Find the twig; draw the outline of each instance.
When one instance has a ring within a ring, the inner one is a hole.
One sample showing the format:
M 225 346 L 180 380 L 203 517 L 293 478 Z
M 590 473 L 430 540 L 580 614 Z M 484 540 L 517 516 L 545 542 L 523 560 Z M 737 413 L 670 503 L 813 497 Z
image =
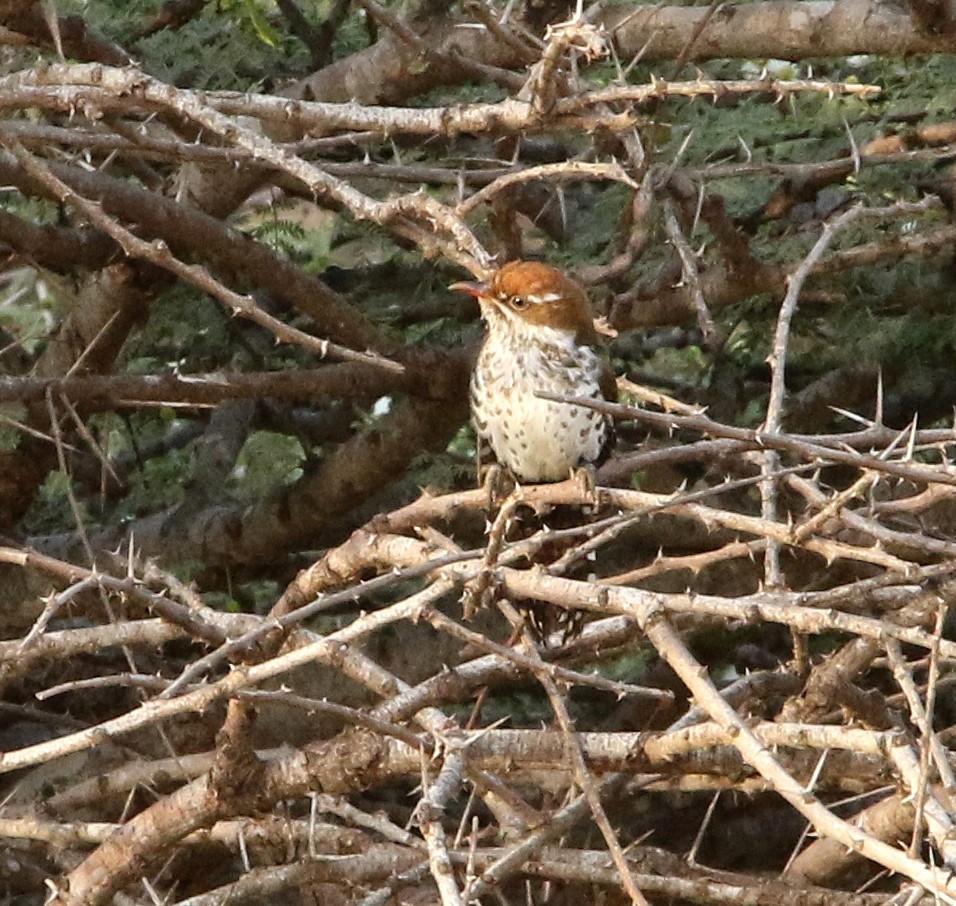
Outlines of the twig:
M 888 461 L 884 462 L 875 457 L 820 443 L 829 440 L 826 436 L 810 439 L 806 436 L 783 433 L 767 434 L 762 431 L 722 424 L 702 415 L 677 415 L 653 412 L 645 409 L 568 395 L 541 393 L 536 394 L 542 398 L 594 409 L 617 418 L 646 422 L 671 431 L 684 429 L 745 442 L 755 449 L 766 448 L 793 453 L 804 457 L 864 468 L 921 483 L 956 486 L 956 469 L 946 466 L 926 466 L 915 463 Z M 956 432 L 947 428 L 939 438 L 939 442 L 956 438 Z M 895 436 L 895 432 L 885 431 L 883 435 Z
M 793 779 L 714 688 L 705 669 L 691 654 L 663 615 L 650 613 L 642 626 L 661 655 L 678 674 L 695 699 L 726 732 L 729 740 L 791 806 L 808 819 L 821 836 L 831 837 L 840 843 L 893 871 L 904 875 L 936 893 L 945 903 L 956 904 L 956 881 L 946 872 L 931 868 L 903 854 L 895 847 L 882 842 L 834 815 L 811 793 Z
M 791 324 L 804 284 L 836 236 L 853 222 L 862 217 L 884 217 L 907 213 L 923 212 L 939 201 L 933 197 L 926 197 L 921 203 L 899 202 L 889 207 L 868 209 L 858 205 L 849 209 L 835 219 L 826 223 L 822 233 L 809 253 L 788 279 L 788 288 L 779 312 L 771 350 L 767 360 L 771 370 L 771 379 L 767 410 L 761 437 L 765 443 L 767 437 L 779 434 L 782 428 L 786 390 L 785 376 Z M 777 484 L 770 476 L 779 469 L 779 457 L 776 451 L 768 450 L 763 457 L 762 470 L 767 480 L 761 487 L 761 512 L 764 519 L 778 520 Z M 779 545 L 772 541 L 768 544 L 764 557 L 765 572 L 764 580 L 768 587 L 775 587 L 783 582 L 779 559 Z
M 447 593 L 449 584 L 437 581 L 422 592 L 384 610 L 359 618 L 349 626 L 322 639 L 256 666 L 236 669 L 219 681 L 171 699 L 147 702 L 134 711 L 100 723 L 87 729 L 56 739 L 0 753 L 0 773 L 62 757 L 68 754 L 85 750 L 117 735 L 122 735 L 138 728 L 154 724 L 174 715 L 202 709 L 214 701 L 230 698 L 241 690 L 305 664 L 341 658 L 341 643 L 363 636 L 381 626 L 414 616 L 431 602 Z
M 14 155 L 26 171 L 45 186 L 62 202 L 79 210 L 93 223 L 117 242 L 129 256 L 147 260 L 204 290 L 238 315 L 247 318 L 272 332 L 278 339 L 303 346 L 323 358 L 330 354 L 336 357 L 371 364 L 391 371 L 402 372 L 405 366 L 376 354 L 360 352 L 312 336 L 279 320 L 262 310 L 250 296 L 238 294 L 227 288 L 212 276 L 204 266 L 186 264 L 173 256 L 167 244 L 163 240 L 146 241 L 139 238 L 103 212 L 99 206 L 80 195 L 55 176 L 46 165 L 23 147 L 18 140 L 0 130 L 0 140 Z
M 456 209 L 459 216 L 465 217 L 481 204 L 485 204 L 492 200 L 494 196 L 510 186 L 533 180 L 543 180 L 551 182 L 559 182 L 585 180 L 608 180 L 622 183 L 636 189 L 638 185 L 620 164 L 582 161 L 565 161 L 565 162 L 527 167 L 517 171 L 498 176 L 491 182 L 459 204 Z
M 666 231 L 681 260 L 685 282 L 691 287 L 691 295 L 697 314 L 698 326 L 709 349 L 714 350 L 721 344 L 716 325 L 707 305 L 700 283 L 695 257 L 677 219 L 674 203 L 670 198 L 664 198 L 663 205 Z
M 788 289 L 779 311 L 771 352 L 767 359 L 771 373 L 770 390 L 762 435 L 776 435 L 781 430 L 786 389 L 785 372 L 791 323 L 804 283 L 817 263 L 838 233 L 861 215 L 863 208 L 857 205 L 826 224 L 821 235 L 809 253 L 788 279 Z M 779 454 L 770 449 L 763 455 L 762 472 L 767 479 L 761 487 L 761 514 L 765 520 L 778 520 L 777 485 L 769 476 L 780 468 Z M 780 548 L 776 542 L 770 541 L 764 553 L 765 583 L 772 588 L 783 584 L 779 560 Z
M 393 136 L 401 134 L 442 135 L 528 129 L 538 120 L 531 102 L 511 99 L 491 104 L 475 104 L 450 107 L 378 107 L 370 105 L 291 101 L 286 98 L 242 92 L 197 92 L 175 89 L 136 70 L 115 68 L 92 64 L 53 64 L 0 79 L 0 107 L 51 106 L 66 112 L 87 109 L 153 110 L 157 107 L 172 108 L 202 121 L 220 135 L 224 132 L 241 147 L 254 151 L 267 145 L 253 144 L 238 126 L 203 113 L 258 117 L 303 129 L 371 131 Z M 879 93 L 879 86 L 814 80 L 699 80 L 672 83 L 655 78 L 650 84 L 616 86 L 559 99 L 550 116 L 574 119 L 593 107 L 618 101 L 638 104 L 673 97 L 718 97 L 736 94 L 769 93 L 781 96 L 799 92 L 870 97 Z M 633 115 L 608 114 L 604 119 L 607 126 L 633 123 Z M 346 197 L 359 203 L 353 213 L 368 210 L 369 199 L 356 193 Z M 55 92 L 44 90 L 57 86 L 68 89 Z M 590 123 L 591 127 L 601 124 L 595 117 Z
M 447 800 L 456 794 L 460 788 L 465 767 L 465 752 L 467 748 L 467 740 L 448 740 L 442 768 L 434 782 L 429 785 L 416 807 L 412 820 L 420 826 L 426 841 L 432 876 L 438 888 L 442 906 L 465 906 L 465 902 L 456 883 L 454 871 L 449 857 L 445 833 L 441 821 Z M 423 767 L 423 782 L 427 782 L 427 777 Z

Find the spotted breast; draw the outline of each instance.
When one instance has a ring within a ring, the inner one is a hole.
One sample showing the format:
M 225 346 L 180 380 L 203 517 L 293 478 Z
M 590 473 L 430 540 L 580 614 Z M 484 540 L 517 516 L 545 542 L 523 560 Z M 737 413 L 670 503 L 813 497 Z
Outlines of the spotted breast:
M 477 297 L 488 329 L 471 380 L 472 413 L 478 438 L 489 445 L 499 463 L 508 468 L 519 481 L 532 483 L 564 480 L 578 467 L 599 464 L 609 451 L 613 434 L 609 417 L 590 408 L 542 399 L 536 394 L 543 393 L 601 399 L 615 399 L 615 382 L 609 359 L 594 328 L 592 312 L 584 289 L 559 270 L 539 262 L 515 261 L 499 269 L 488 283 L 460 283 L 454 286 Z

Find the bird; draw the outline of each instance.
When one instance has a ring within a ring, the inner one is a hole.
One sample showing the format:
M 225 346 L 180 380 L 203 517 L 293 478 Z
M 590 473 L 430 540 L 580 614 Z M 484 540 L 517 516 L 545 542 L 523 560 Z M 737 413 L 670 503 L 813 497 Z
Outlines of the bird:
M 593 470 L 607 458 L 614 440 L 611 416 L 594 409 L 540 398 L 539 392 L 616 402 L 616 383 L 610 360 L 595 323 L 586 290 L 560 269 L 538 261 L 516 260 L 499 267 L 487 281 L 454 283 L 451 288 L 469 293 L 477 299 L 487 328 L 469 384 L 471 409 L 479 446 L 488 445 L 497 463 L 507 469 L 518 483 L 550 483 L 567 479 L 581 470 L 590 471 L 589 486 L 593 488 Z

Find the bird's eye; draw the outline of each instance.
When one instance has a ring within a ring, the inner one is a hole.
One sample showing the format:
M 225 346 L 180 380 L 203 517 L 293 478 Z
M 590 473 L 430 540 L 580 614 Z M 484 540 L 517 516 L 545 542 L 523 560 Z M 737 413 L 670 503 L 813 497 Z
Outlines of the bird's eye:
M 519 296 L 513 296 L 509 298 L 508 302 L 511 307 L 516 310 L 521 310 L 527 307 L 527 300 Z

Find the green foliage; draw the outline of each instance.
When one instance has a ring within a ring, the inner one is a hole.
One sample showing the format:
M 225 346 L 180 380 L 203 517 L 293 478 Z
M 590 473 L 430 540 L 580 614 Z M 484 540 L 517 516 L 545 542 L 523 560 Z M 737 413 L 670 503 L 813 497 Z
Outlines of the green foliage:
M 258 225 L 249 230 L 249 234 L 258 241 L 275 249 L 291 255 L 295 251 L 297 244 L 301 244 L 307 235 L 302 226 L 291 220 L 274 218 L 263 221 Z
M 858 145 L 893 128 L 907 129 L 905 118 L 918 113 L 929 121 L 949 119 L 956 95 L 956 59 L 944 55 L 923 60 L 858 59 L 812 63 L 813 76 L 880 84 L 884 94 L 872 100 L 821 94 L 797 94 L 778 101 L 761 95 L 668 100 L 644 107 L 641 134 L 653 163 L 672 163 L 683 145 L 680 161 L 694 168 L 716 163 L 821 161 L 846 154 L 848 127 Z M 847 360 L 892 370 L 917 361 L 927 368 L 948 369 L 956 343 L 953 291 L 936 263 L 902 262 L 814 278 L 807 290 L 826 292 L 838 302 L 823 308 L 810 297 L 801 301 L 792 329 L 787 386 L 794 390 Z M 139 37 L 160 6 L 155 0 L 60 0 L 59 12 L 81 14 L 95 27 L 131 48 L 147 72 L 191 88 L 245 90 L 305 71 L 309 56 L 271 0 L 224 0 L 209 4 L 181 27 Z M 398 245 L 380 228 L 295 200 L 243 216 L 237 226 L 313 274 L 333 266 L 374 275 L 349 290 L 352 302 L 376 322 L 390 326 L 406 343 L 446 346 L 473 340 L 477 332 L 453 317 L 409 317 L 409 307 L 424 301 L 440 312 L 447 272 Z M 125 345 L 119 367 L 135 373 L 277 366 L 313 361 L 300 350 L 257 342 L 253 331 L 196 290 L 177 287 L 152 304 L 147 321 Z M 527 229 L 527 252 L 573 269 L 609 261 L 617 250 L 617 228 L 630 196 L 619 184 L 575 183 L 561 189 L 568 239 L 561 244 L 538 229 Z M 2 287 L 0 325 L 34 354 L 44 341 L 71 286 L 70 277 L 47 275 L 37 278 L 24 269 Z M 720 360 L 742 378 L 762 377 L 780 298 L 754 297 L 715 313 L 726 341 Z M 233 477 L 232 490 L 244 500 L 294 480 L 307 454 L 297 440 L 261 432 L 250 437 Z M 700 347 L 661 348 L 643 362 L 626 355 L 615 362 L 620 372 L 636 365 L 705 399 L 715 362 Z M 831 190 L 872 203 L 919 195 L 918 184 L 935 176 L 931 162 L 865 169 Z M 130 514 L 174 503 L 193 460 L 189 448 L 151 459 L 126 506 Z M 751 245 L 761 261 L 791 264 L 806 254 L 818 235 L 819 217 L 755 225 Z M 411 482 L 449 487 L 471 480 L 474 438 L 467 427 L 450 443 L 446 455 L 421 457 L 408 475 Z M 746 218 L 758 211 L 781 181 L 769 176 L 711 180 L 706 191 L 723 196 L 729 216 Z M 777 78 L 810 77 L 811 64 L 756 60 L 707 62 L 706 74 L 726 78 L 753 77 L 766 66 Z M 627 277 L 635 285 L 660 282 L 673 256 L 659 222 L 651 222 L 648 248 Z M 495 101 L 506 95 L 499 85 L 476 83 L 440 87 L 408 103 L 426 105 Z M 405 163 L 455 163 L 443 145 L 437 155 L 429 144 L 383 145 L 371 149 L 372 159 L 391 162 L 393 152 Z M 336 35 L 338 55 L 360 48 L 369 40 L 362 11 L 352 12 Z M 902 227 L 866 222 L 844 232 L 832 248 L 893 236 Z M 150 410 L 133 417 L 134 428 L 141 443 L 170 429 L 172 413 Z M 702 254 L 703 270 L 721 260 L 721 252 L 705 224 L 699 222 L 689 240 Z M 55 206 L 11 196 L 14 212 L 42 223 L 57 217 Z M 758 392 L 740 404 L 737 420 L 748 425 L 763 418 L 764 398 Z M 629 78 L 639 85 L 655 75 L 673 79 L 666 63 L 635 66 Z M 610 60 L 587 69 L 594 86 L 611 84 L 619 72 Z M 72 518 L 56 497 L 63 490 L 53 483 L 41 508 L 51 520 L 55 506 L 66 525 Z M 572 153 L 589 149 L 591 137 L 567 133 L 553 136 Z M 113 452 L 126 448 L 128 431 L 119 422 L 109 430 Z M 313 23 L 328 15 L 330 0 L 302 6 Z M 362 189 L 385 198 L 396 186 L 369 180 Z M 434 196 L 453 203 L 455 187 L 428 188 Z M 457 152 L 463 160 L 486 151 L 467 145 Z M 472 224 L 484 240 L 492 237 L 486 221 Z M 386 264 L 403 279 L 374 276 Z M 940 214 L 920 218 L 921 229 L 939 222 Z M 679 75 L 694 78 L 691 66 Z
M 17 341 L 28 354 L 34 354 L 45 339 L 56 320 L 56 312 L 59 307 L 54 290 L 56 280 L 45 280 L 32 270 L 23 269 L 12 275 L 10 280 L 0 291 L 0 328 Z
M 159 4 L 154 0 L 129 0 L 123 3 L 116 0 L 57 0 L 56 9 L 60 15 L 74 15 L 83 17 L 101 31 L 121 43 L 128 41 L 157 11 Z
M 24 522 L 24 528 L 28 533 L 38 535 L 63 531 L 73 531 L 76 527 L 76 520 L 69 501 L 70 478 L 62 472 L 50 471 L 41 487 L 35 501 L 29 517 Z M 80 504 L 80 512 L 86 526 L 92 524 L 88 511 Z
M 332 244 L 340 228 L 339 217 L 330 212 L 318 211 L 311 207 L 296 203 L 288 205 L 275 205 L 244 220 L 240 225 L 243 230 L 258 241 L 287 256 L 311 273 L 321 273 L 330 265 Z
M 215 370 L 227 364 L 233 354 L 229 318 L 218 303 L 192 288 L 177 285 L 150 306 L 149 317 L 143 329 L 133 336 L 124 349 L 123 366 L 132 373 L 147 373 L 167 371 L 174 368 L 187 372 Z
M 476 454 L 476 439 L 473 427 L 470 423 L 461 427 L 447 447 L 448 452 L 464 460 L 475 462 Z
M 245 31 L 250 31 L 260 40 L 275 49 L 280 43 L 280 37 L 277 31 L 271 26 L 266 17 L 266 5 L 258 0 L 219 0 L 220 9 L 228 16 L 232 17 Z
M 156 0 L 57 0 L 59 13 L 80 15 L 95 28 L 132 51 L 145 71 L 181 87 L 234 90 L 246 90 L 281 77 L 306 74 L 309 64 L 308 50 L 299 38 L 289 33 L 288 24 L 272 0 L 220 0 L 206 3 L 202 10 L 176 29 L 163 28 L 144 36 L 143 29 L 157 13 L 160 5 Z M 357 9 L 349 15 L 336 33 L 334 45 L 339 56 L 359 49 L 369 41 L 364 11 Z M 303 13 L 317 24 L 329 14 L 332 0 L 319 0 L 302 8 Z
M 278 486 L 290 484 L 301 476 L 306 454 L 300 442 L 295 437 L 264 431 L 255 431 L 248 437 L 238 457 L 232 476 L 232 483 L 238 499 L 254 501 L 275 490 Z
M 55 273 L 27 267 L 16 267 L 5 272 L 0 287 L 0 331 L 6 332 L 9 340 L 15 340 L 26 354 L 35 355 L 46 341 L 50 331 L 60 319 L 62 309 L 68 305 L 75 288 L 73 275 Z M 0 187 L 0 206 L 6 212 L 28 223 L 41 224 L 55 223 L 59 213 L 58 206 L 44 200 L 25 197 L 17 191 Z
M 132 518 L 156 512 L 180 503 L 183 499 L 183 487 L 190 474 L 193 461 L 192 445 L 183 448 L 173 449 L 162 456 L 154 456 L 138 463 L 130 475 L 132 489 L 123 500 L 119 510 L 113 517 Z M 145 418 L 134 422 L 137 443 L 142 446 L 164 429 L 164 422 L 160 419 Z
M 221 0 L 217 3 L 207 3 L 199 13 L 177 29 L 162 29 L 142 38 L 139 33 L 157 12 L 156 0 L 134 0 L 128 3 L 115 0 L 69 0 L 61 4 L 61 12 L 76 12 L 101 31 L 132 50 L 145 71 L 181 87 L 246 90 L 279 69 L 294 71 L 307 65 L 307 53 L 301 42 L 286 33 L 284 19 L 275 17 L 275 4 L 264 0 Z
M 142 56 L 142 66 L 151 74 L 179 86 L 192 88 L 246 90 L 260 80 L 275 50 L 235 22 L 227 20 L 210 5 L 202 13 L 176 32 L 163 30 L 138 42 L 137 50 Z
M 452 455 L 448 455 L 448 451 L 441 453 L 424 453 L 413 459 L 408 471 L 409 484 L 414 487 L 429 487 L 436 489 L 471 488 L 475 486 L 476 476 L 476 461 L 473 447 L 469 450 L 467 446 L 452 451 Z M 454 440 L 450 446 L 456 446 Z
M 647 669 L 654 657 L 653 651 L 649 648 L 629 652 L 605 660 L 600 666 L 600 674 L 609 680 L 622 682 L 641 683 L 645 677 Z
M 581 192 L 575 193 L 568 232 L 568 242 L 557 258 L 558 262 L 570 266 L 583 261 L 596 262 L 609 260 L 614 253 L 613 240 L 613 227 L 619 222 L 623 212 L 630 202 L 628 188 L 619 184 L 611 184 L 600 189 L 593 187 L 582 187 Z
M 879 204 L 919 196 L 925 182 L 940 181 L 937 161 L 865 168 L 820 192 L 796 192 L 817 163 L 846 156 L 849 149 L 894 128 L 909 129 L 914 116 L 948 121 L 956 104 L 956 57 L 900 61 L 858 59 L 814 64 L 814 75 L 884 85 L 883 96 L 873 99 L 795 93 L 777 100 L 767 95 L 669 99 L 642 106 L 640 134 L 655 176 L 658 201 L 681 184 L 665 185 L 672 165 L 688 165 L 687 223 L 691 223 L 697 179 L 705 192 L 721 198 L 757 260 L 793 269 L 820 236 L 822 220 L 853 201 Z M 294 197 L 297 189 L 282 181 L 283 201 L 264 207 L 257 190 L 228 227 L 242 231 L 309 273 L 322 274 L 355 310 L 408 346 L 446 349 L 472 344 L 477 337 L 475 306 L 453 303 L 446 287 L 461 276 L 438 249 L 408 238 L 438 228 L 427 215 L 400 224 L 358 222 L 326 198 Z M 942 255 L 817 274 L 806 284 L 790 333 L 786 384 L 793 393 L 830 371 L 848 365 L 882 370 L 898 398 L 922 382 L 931 392 L 940 374 L 948 378 L 956 352 L 956 280 Z M 200 447 L 186 426 L 201 429 L 209 412 L 203 407 L 173 405 L 91 415 L 78 399 L 79 412 L 126 487 L 101 493 L 95 459 L 67 421 L 73 476 L 52 472 L 40 492 L 29 518 L 16 526 L 23 534 L 74 533 L 78 516 L 91 532 L 102 525 L 121 532 L 125 521 L 160 513 L 182 501 L 196 486 Z M 183 87 L 240 91 L 269 90 L 307 72 L 310 55 L 273 0 L 216 0 L 181 26 L 148 33 L 163 0 L 55 0 L 59 13 L 74 12 L 130 49 L 145 70 Z M 649 338 L 622 336 L 614 346 L 616 371 L 640 373 L 689 403 L 702 403 L 721 421 L 753 425 L 765 419 L 768 380 L 767 358 L 783 290 L 775 290 L 725 306 L 735 287 L 710 299 L 723 342 L 719 352 L 696 345 L 693 317 L 666 313 L 662 320 L 684 324 L 650 332 Z M 309 545 L 333 546 L 376 511 L 386 512 L 421 493 L 474 486 L 475 431 L 464 425 L 443 450 L 418 455 L 399 480 L 386 484 L 376 462 L 360 463 L 382 486 L 319 531 L 291 531 L 276 539 L 271 563 L 240 563 L 241 551 L 219 549 L 217 561 L 171 565 L 178 576 L 195 581 L 205 603 L 232 612 L 267 613 L 297 570 L 323 555 Z M 316 356 L 292 345 L 280 345 L 269 332 L 233 316 L 214 300 L 181 283 L 158 297 L 152 293 L 113 370 L 132 373 L 240 371 L 316 365 Z M 593 559 L 575 563 L 565 575 L 602 577 L 663 557 L 708 551 L 708 565 L 698 571 L 699 561 L 636 583 L 662 595 L 669 590 L 720 594 L 724 600 L 762 588 L 758 551 L 752 561 L 724 545 L 754 536 L 720 527 L 720 519 L 685 520 L 668 513 L 645 514 Z M 225 511 L 232 518 L 224 524 L 231 530 L 248 508 L 300 480 L 317 459 L 335 450 L 319 417 L 303 429 L 297 404 L 264 400 L 229 474 L 197 492 L 178 516 L 192 517 L 201 506 L 199 525 Z M 524 253 L 578 271 L 613 261 L 629 239 L 622 230 L 633 193 L 616 182 L 549 184 L 548 215 L 559 209 L 566 236 L 524 204 L 514 224 Z M 38 274 L 17 262 L 0 276 L 0 328 L 10 373 L 26 373 L 68 307 L 79 281 L 73 274 Z M 307 152 L 319 168 L 334 160 L 472 167 L 509 151 L 508 127 L 485 135 L 421 140 L 405 135 Z M 749 661 L 741 655 L 744 645 L 774 656 L 761 666 L 774 667 L 793 654 L 792 639 L 774 643 L 774 633 L 756 619 L 737 621 L 728 631 L 711 618 L 692 631 L 693 617 L 685 613 L 677 627 L 710 669 L 711 678 L 730 682 Z M 660 222 L 661 204 L 637 228 L 648 232 L 641 257 L 595 289 L 599 302 L 649 297 L 659 287 L 664 294 L 683 278 Z M 621 154 L 617 136 L 553 131 L 547 115 L 518 138 L 527 164 L 565 158 L 591 161 Z M 82 163 L 153 188 L 168 198 L 191 198 L 177 161 L 151 154 L 136 160 L 124 151 L 108 158 L 91 150 Z M 481 694 L 480 726 L 499 719 L 524 727 L 553 721 L 553 714 L 533 675 L 515 694 L 492 687 Z M 785 546 L 786 581 L 803 589 L 837 586 L 841 569 L 876 576 L 876 554 L 907 556 L 906 546 L 890 543 L 855 565 L 819 559 Z M 724 472 L 739 477 L 729 458 L 657 466 L 630 475 L 630 487 L 665 492 L 683 484 L 689 491 L 716 485 Z M 627 653 L 593 653 L 581 667 L 622 682 L 654 682 L 663 672 L 636 626 L 620 641 Z M 786 187 L 779 173 L 717 179 L 705 172 L 713 164 L 806 164 L 803 173 L 792 176 L 796 206 L 779 216 L 761 218 L 763 206 Z M 949 222 L 949 214 L 932 213 L 904 222 L 860 221 L 834 241 L 831 251 L 886 240 Z M 811 77 L 809 64 L 782 61 L 709 61 L 706 74 L 734 78 L 757 75 L 765 66 L 778 78 Z M 445 86 L 407 102 L 420 105 L 463 104 L 504 98 L 506 91 L 489 82 Z M 363 641 L 365 654 L 400 656 L 438 670 L 424 644 L 421 651 L 392 625 Z M 687 229 L 705 279 L 730 260 L 704 216 Z M 620 729 L 666 726 L 678 715 L 650 702 L 619 702 Z M 213 727 L 204 741 L 200 725 L 221 719 L 221 708 L 179 723 L 169 742 L 176 750 L 203 751 L 214 744 Z M 397 430 L 385 419 L 398 398 L 384 395 L 364 411 L 341 406 L 355 431 L 374 426 L 390 442 Z M 436 524 L 459 550 L 482 542 L 483 513 L 467 511 Z M 541 524 L 559 530 L 566 519 L 603 518 L 601 508 L 559 508 L 509 528 L 509 544 Z M 568 696 L 582 729 L 613 729 L 600 712 L 600 700 L 614 697 L 575 688 Z M 185 649 L 201 647 L 185 641 L 137 655 L 137 667 L 175 677 Z M 3 208 L 38 223 L 67 222 L 58 207 L 3 192 Z M 363 13 L 354 6 L 335 39 L 336 54 L 346 54 L 369 41 Z M 500 256 L 512 239 L 485 207 L 473 214 L 470 226 Z M 760 488 L 722 490 L 705 501 L 736 512 L 760 512 Z M 365 595 L 355 607 L 370 611 L 425 587 L 435 576 L 398 582 L 386 592 Z M 875 519 L 883 493 L 904 496 L 910 489 L 893 482 L 844 503 Z M 415 190 L 405 182 L 368 177 L 369 168 L 353 184 L 377 199 Z M 535 568 L 561 574 L 554 565 L 569 534 L 554 535 L 533 556 Z M 551 791 L 534 791 L 535 775 L 520 777 L 529 807 L 547 814 L 559 806 Z M 24 406 L 0 405 L 0 451 L 15 446 L 21 436 L 2 419 L 24 419 Z M 619 77 L 615 62 L 578 63 L 593 86 L 610 85 Z M 791 506 L 794 521 L 821 511 L 781 485 L 781 516 Z M 98 126 L 130 136 L 142 124 L 139 116 L 120 124 L 121 115 L 108 105 Z M 108 652 L 83 654 L 72 674 L 85 677 L 99 661 L 114 674 Z M 622 846 L 641 839 L 647 816 L 627 813 Z M 175 873 L 182 859 L 165 859 L 167 887 L 187 892 L 191 880 Z M 647 428 L 624 424 L 619 432 L 622 452 L 641 443 Z M 333 612 L 311 621 L 321 631 L 345 625 L 356 612 Z M 395 786 L 369 790 L 364 805 L 396 803 Z M 740 710 L 745 719 L 772 719 L 776 712 L 759 700 Z M 298 3 L 315 24 L 328 14 L 331 0 Z M 457 185 L 423 187 L 422 192 L 453 205 Z M 664 79 L 694 78 L 692 65 L 679 74 L 672 63 L 654 65 Z M 34 675 L 10 688 L 16 701 L 40 688 Z M 246 538 L 269 544 L 268 528 L 245 521 Z M 825 467 L 821 480 L 835 487 L 853 470 Z M 166 285 L 148 268 L 128 273 L 138 284 Z M 566 842 L 589 847 L 599 838 L 586 826 Z M 232 287 L 234 275 L 219 273 L 199 248 L 193 257 Z M 43 149 L 59 161 L 81 153 L 73 146 Z M 408 65 L 413 75 L 436 65 L 426 54 Z M 308 318 L 288 310 L 278 316 L 310 330 Z M 814 642 L 815 655 L 841 642 L 834 635 Z M 82 118 L 50 117 L 51 124 L 72 129 Z M 169 132 L 181 128 L 174 115 L 155 117 Z M 908 532 L 923 514 L 910 514 L 897 525 Z M 414 527 L 429 542 L 444 540 L 424 525 Z M 372 560 L 341 584 L 366 579 Z M 71 711 L 74 699 L 53 700 L 57 713 Z M 407 17 L 409 3 L 387 0 L 388 7 Z M 652 68 L 637 67 L 633 80 L 647 82 Z M 225 661 L 201 681 L 212 682 L 227 670 Z M 298 683 L 312 668 L 275 681 Z M 74 865 L 83 853 L 61 855 L 60 864 Z M 116 690 L 108 690 L 107 708 L 117 712 Z M 471 702 L 447 709 L 469 717 Z M 264 721 L 257 720 L 257 743 L 266 739 Z M 254 277 L 236 291 L 258 292 Z M 953 532 L 944 529 L 933 540 L 942 544 Z M 454 15 L 467 14 L 467 4 L 453 5 Z M 301 691 L 319 698 L 308 679 Z M 928 562 L 933 548 L 911 558 Z M 102 718 L 79 714 L 87 725 Z M 819 794 L 836 798 L 836 785 Z
M 496 696 L 490 698 L 484 704 L 482 710 L 483 720 L 490 724 L 501 722 L 503 726 L 524 727 L 546 725 L 553 719 L 553 714 L 545 698 L 533 692 L 516 692 L 506 697 Z M 448 709 L 453 713 L 457 711 L 466 721 L 474 706 L 471 702 L 457 708 Z
M 25 412 L 25 407 L 18 404 L 0 404 L 0 452 L 13 450 L 17 448 L 23 436 L 22 431 L 17 427 L 17 423 L 23 423 Z

